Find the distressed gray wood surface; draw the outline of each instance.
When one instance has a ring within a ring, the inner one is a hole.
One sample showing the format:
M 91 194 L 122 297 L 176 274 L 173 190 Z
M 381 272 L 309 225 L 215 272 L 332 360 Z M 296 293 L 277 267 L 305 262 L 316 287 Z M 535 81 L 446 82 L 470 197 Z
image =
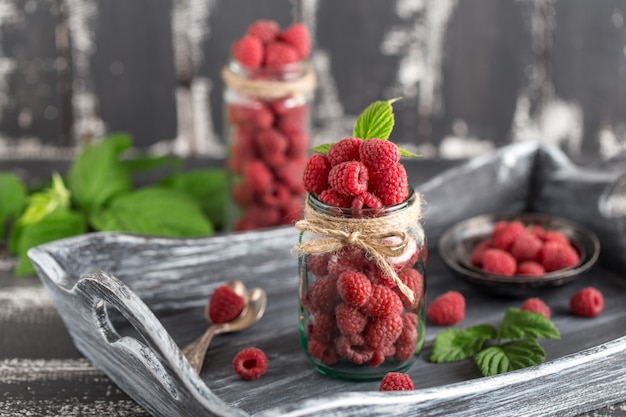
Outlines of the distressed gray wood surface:
M 3 58 L 0 67 L 0 159 L 29 157 L 58 158 L 68 154 L 65 148 L 121 129 L 134 135 L 138 149 L 189 155 L 224 156 L 221 67 L 227 61 L 231 42 L 256 18 L 272 18 L 284 26 L 301 19 L 312 29 L 314 48 L 311 58 L 320 79 L 314 111 L 314 144 L 326 143 L 347 135 L 356 117 L 371 101 L 399 96 L 405 99 L 395 105 L 397 121 L 393 138 L 427 157 L 459 158 L 472 156 L 518 141 L 538 140 L 562 147 L 570 157 L 583 161 L 591 157 L 608 158 L 626 148 L 626 33 L 624 0 L 535 0 L 397 1 L 321 0 L 157 0 L 1 0 L 0 5 L 0 50 Z
M 377 383 L 353 383 L 333 380 L 313 372 L 299 345 L 297 330 L 297 286 L 296 259 L 288 252 L 298 236 L 290 227 L 259 232 L 219 236 L 207 239 L 175 240 L 108 234 L 94 234 L 51 243 L 31 253 L 77 347 L 115 382 L 154 415 L 189 415 L 204 407 L 220 415 L 335 415 L 339 416 L 412 415 L 574 415 L 591 412 L 595 415 L 620 415 L 620 408 L 605 406 L 626 401 L 626 371 L 621 365 L 626 357 L 623 298 L 626 287 L 623 272 L 598 265 L 567 286 L 539 293 L 552 308 L 553 318 L 562 335 L 562 341 L 543 342 L 548 358 L 544 365 L 490 378 L 480 378 L 477 369 L 469 362 L 439 365 L 426 362 L 437 328 L 428 326 L 426 347 L 419 362 L 409 371 L 416 385 L 416 392 L 392 394 L 377 393 Z M 215 285 L 233 278 L 242 279 L 248 286 L 261 285 L 269 294 L 267 315 L 253 327 L 239 334 L 219 336 L 212 345 L 206 368 L 198 379 L 191 371 L 175 346 L 183 346 L 204 330 L 203 306 Z M 457 167 L 421 185 L 433 211 L 450 206 L 441 179 L 456 180 L 457 187 L 469 184 L 478 172 L 481 186 L 492 187 L 517 177 L 512 173 L 532 175 L 529 165 L 543 149 L 520 145 Z M 468 309 L 463 326 L 487 322 L 497 325 L 507 307 L 521 305 L 521 299 L 493 298 L 453 275 L 434 252 L 430 256 L 427 275 L 429 299 L 454 287 L 466 296 Z M 229 366 L 235 352 L 252 344 L 267 352 L 271 364 L 267 374 L 255 381 L 240 381 Z M 575 318 L 568 313 L 568 297 L 579 288 L 593 284 L 605 294 L 605 313 L 594 319 Z M 454 215 L 429 218 L 427 212 L 424 219 L 435 242 L 438 231 L 455 222 Z M 496 192 L 489 198 L 476 195 L 479 200 L 470 210 L 498 205 Z M 535 195 L 521 192 L 517 199 L 511 193 L 504 206 Z M 97 302 L 102 298 L 109 307 L 106 316 Z M 625 235 L 614 235 L 611 239 L 624 240 Z M 97 268 L 108 272 L 87 272 Z

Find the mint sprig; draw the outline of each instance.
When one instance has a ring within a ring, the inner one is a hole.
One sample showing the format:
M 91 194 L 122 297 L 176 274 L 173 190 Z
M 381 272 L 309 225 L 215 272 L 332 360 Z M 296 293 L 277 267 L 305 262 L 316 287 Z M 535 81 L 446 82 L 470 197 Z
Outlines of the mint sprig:
M 375 139 L 388 140 L 394 127 L 395 121 L 392 104 L 401 98 L 395 98 L 384 101 L 376 101 L 371 104 L 358 116 L 353 129 L 353 137 L 364 140 Z M 324 144 L 310 149 L 314 152 L 326 155 L 333 144 Z M 420 156 L 405 149 L 398 147 L 401 156 L 408 157 L 417 157 Z
M 540 364 L 545 360 L 545 352 L 536 339 L 560 339 L 560 334 L 554 323 L 540 314 L 521 310 L 517 308 L 509 308 L 506 312 L 502 322 L 498 329 L 489 324 L 481 324 L 464 330 L 453 328 L 442 331 L 435 338 L 431 355 L 429 361 L 436 363 L 456 362 L 472 357 L 484 377 Z

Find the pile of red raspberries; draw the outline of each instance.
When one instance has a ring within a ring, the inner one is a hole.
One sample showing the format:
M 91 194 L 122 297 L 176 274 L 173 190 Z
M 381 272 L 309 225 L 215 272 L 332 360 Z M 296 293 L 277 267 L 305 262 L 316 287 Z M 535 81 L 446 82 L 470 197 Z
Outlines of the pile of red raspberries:
M 345 208 L 352 208 L 354 215 L 364 208 L 376 209 L 401 203 L 408 198 L 408 182 L 405 167 L 399 162 L 400 156 L 400 151 L 394 143 L 386 140 L 376 139 L 364 140 L 350 137 L 341 140 L 330 147 L 326 155 L 318 154 L 313 155 L 307 163 L 304 173 L 303 180 L 304 186 L 307 191 L 316 195 L 320 201 L 328 205 Z
M 406 361 L 413 356 L 419 337 L 417 329 L 418 318 L 417 311 L 420 306 L 424 284 L 423 275 L 413 267 L 421 253 L 416 247 L 399 262 L 393 264 L 401 281 L 413 291 L 415 297 L 412 302 L 404 295 L 387 275 L 372 261 L 367 259 L 360 248 L 348 246 L 337 253 L 314 254 L 308 256 L 308 272 L 316 277 L 303 297 L 303 307 L 309 313 L 307 349 L 310 356 L 327 365 L 333 364 L 342 358 L 355 365 L 366 364 L 373 367 L 379 366 L 386 360 Z
M 231 198 L 241 209 L 242 213 L 233 226 L 234 231 L 249 230 L 291 223 L 301 217 L 303 197 L 305 193 L 301 180 L 308 153 L 309 143 L 308 124 L 309 105 L 305 97 L 290 96 L 269 101 L 253 97 L 240 97 L 229 101 L 227 118 L 231 128 L 228 169 L 237 179 L 231 190 Z M 231 46 L 233 58 L 249 71 L 249 78 L 263 80 L 278 72 L 282 66 L 306 59 L 309 54 L 310 46 L 308 30 L 302 23 L 297 23 L 282 31 L 276 22 L 269 20 L 259 20 L 250 25 L 245 35 Z
M 489 238 L 478 243 L 474 248 L 471 254 L 470 263 L 488 273 L 505 276 L 521 275 L 528 276 L 541 276 L 546 273 L 574 267 L 579 263 L 580 256 L 566 235 L 559 231 L 553 230 L 546 230 L 538 225 L 524 225 L 520 220 L 498 221 Z

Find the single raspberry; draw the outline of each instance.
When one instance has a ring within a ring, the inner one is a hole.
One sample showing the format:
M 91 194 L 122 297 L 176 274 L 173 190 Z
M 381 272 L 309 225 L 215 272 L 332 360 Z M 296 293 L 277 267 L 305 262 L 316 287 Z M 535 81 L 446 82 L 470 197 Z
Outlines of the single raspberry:
M 364 165 L 356 161 L 347 161 L 332 167 L 328 177 L 329 185 L 334 189 L 345 195 L 356 196 L 367 191 L 368 187 L 368 179 L 369 177 L 367 169 Z
M 244 180 L 252 193 L 262 194 L 269 188 L 273 180 L 273 175 L 266 165 L 261 161 L 250 161 L 244 168 Z
M 515 220 L 510 222 L 502 221 L 497 223 L 492 233 L 491 238 L 493 245 L 497 248 L 507 251 L 510 249 L 516 239 L 521 235 L 525 233 L 525 226 L 519 221 Z
M 234 42 L 231 49 L 231 53 L 234 59 L 238 61 L 243 67 L 255 68 L 259 67 L 263 63 L 264 51 L 263 44 L 260 39 L 250 35 L 246 35 Z
M 475 266 L 482 267 L 483 263 L 483 259 L 484 253 L 487 249 L 492 248 L 492 244 L 490 240 L 483 240 L 476 245 L 472 251 L 470 258 L 470 263 Z
M 401 281 L 413 291 L 414 298 L 413 302 L 409 301 L 406 295 L 403 294 L 397 286 L 393 289 L 401 300 L 405 309 L 415 310 L 419 306 L 424 284 L 423 275 L 415 269 L 411 268 L 405 268 L 398 275 Z
M 409 375 L 403 373 L 395 372 L 388 372 L 383 378 L 379 387 L 379 391 L 393 391 L 412 390 L 414 389 L 414 385 Z
M 433 324 L 441 326 L 452 325 L 457 323 L 463 320 L 465 316 L 465 299 L 462 294 L 456 291 L 449 291 L 435 298 L 429 305 L 427 311 L 427 315 L 429 319 Z
M 403 326 L 402 331 L 395 343 L 394 358 L 399 361 L 404 361 L 409 359 L 414 355 L 418 340 L 418 333 L 417 328 L 418 318 L 417 314 L 408 312 L 407 313 L 403 313 L 401 317 L 403 322 Z
M 362 308 L 367 315 L 374 317 L 386 317 L 398 315 L 402 312 L 403 306 L 399 297 L 388 287 L 381 285 L 373 285 L 372 292 L 369 299 Z
M 541 262 L 547 272 L 559 270 L 576 266 L 580 259 L 578 254 L 574 248 L 571 245 L 556 241 L 547 241 L 543 246 L 541 252 Z
M 570 299 L 570 310 L 572 314 L 584 317 L 594 317 L 602 313 L 604 306 L 604 301 L 602 293 L 594 287 L 586 287 L 576 292 Z
M 274 116 L 270 109 L 266 105 L 259 101 L 252 101 L 245 104 L 233 104 L 229 106 L 228 117 L 230 123 L 242 126 L 248 126 L 257 129 L 266 129 L 271 127 L 274 122 Z M 254 132 L 248 131 L 249 135 Z
M 278 35 L 280 31 L 280 27 L 275 21 L 269 20 L 260 19 L 252 23 L 248 28 L 246 33 L 251 36 L 258 38 L 262 43 L 266 44 L 275 39 Z
M 317 313 L 310 317 L 307 328 L 308 332 L 307 337 L 325 343 L 329 343 L 333 341 L 335 337 L 339 335 L 339 330 L 337 326 L 335 318 L 333 314 L 321 313 Z
M 331 253 L 323 253 L 321 254 L 311 254 L 307 256 L 307 265 L 308 271 L 318 276 L 327 275 L 328 273 L 328 263 L 330 259 Z
M 332 166 L 335 166 L 341 163 L 351 161 L 360 161 L 359 149 L 362 141 L 361 139 L 349 137 L 341 140 L 332 145 L 328 151 L 327 156 Z
M 363 164 L 371 171 L 381 171 L 390 168 L 399 162 L 400 154 L 399 150 L 396 144 L 387 140 L 375 139 L 371 139 L 362 141 L 359 151 L 360 158 Z
M 394 205 L 402 202 L 408 198 L 408 179 L 406 171 L 403 165 L 398 163 L 383 171 L 375 171 L 370 173 L 369 187 L 369 191 L 379 197 L 384 206 L 389 206 Z
M 339 207 L 346 208 L 351 207 L 352 197 L 341 193 L 334 189 L 329 189 L 322 191 L 319 195 L 319 200 L 324 203 L 330 206 L 334 206 Z
M 255 347 L 251 347 L 242 350 L 237 353 L 233 359 L 232 364 L 234 370 L 243 380 L 251 380 L 256 379 L 263 375 L 267 370 L 268 363 L 266 355 L 262 350 Z
M 562 233 L 563 232 L 555 231 L 547 231 L 543 236 L 543 240 L 546 242 L 552 241 L 559 242 L 566 245 L 570 245 L 570 241 L 567 236 Z
M 527 232 L 525 232 L 517 236 L 510 248 L 509 252 L 515 258 L 517 262 L 530 261 L 534 261 L 538 260 L 539 254 L 543 245 L 543 241 L 534 235 Z
M 285 135 L 287 139 L 288 145 L 287 156 L 293 158 L 306 157 L 308 148 L 310 144 L 310 140 L 309 136 L 306 132 L 299 130 L 292 130 L 288 132 L 284 132 L 281 128 L 281 130 Z
M 232 321 L 240 315 L 244 308 L 245 302 L 243 298 L 234 291 L 228 285 L 219 285 L 214 291 L 207 306 L 206 315 L 214 325 Z
M 540 276 L 544 275 L 546 271 L 543 266 L 539 263 L 534 261 L 526 261 L 518 264 L 517 268 L 516 275 L 535 276 Z
M 320 312 L 325 313 L 333 313 L 335 308 L 339 301 L 339 297 L 337 293 L 336 278 L 329 276 L 322 276 L 324 277 L 319 277 L 310 285 L 306 294 L 306 305 L 310 312 L 316 313 Z
M 356 308 L 345 303 L 340 303 L 335 309 L 336 326 L 342 334 L 348 336 L 362 333 L 370 319 L 362 313 Z
M 343 335 L 336 338 L 336 348 L 339 355 L 354 364 L 359 365 L 367 362 L 372 358 L 374 351 L 371 347 L 367 345 L 363 336 L 361 335 L 355 335 L 347 336 Z
M 486 249 L 483 255 L 483 271 L 493 274 L 506 276 L 510 276 L 514 275 L 517 269 L 517 264 L 515 258 L 509 253 L 503 250 L 495 248 Z
M 351 205 L 352 211 L 352 215 L 356 217 L 365 216 L 363 209 L 379 209 L 383 207 L 381 200 L 373 194 L 369 192 L 365 192 L 353 198 Z M 376 213 L 376 210 L 370 210 L 371 213 Z
M 396 286 L 396 284 L 391 277 L 384 272 L 374 261 L 367 266 L 365 272 L 370 281 L 375 285 L 382 285 L 387 287 L 392 288 Z
M 351 306 L 360 307 L 366 303 L 372 292 L 372 285 L 367 276 L 359 272 L 351 271 L 346 271 L 341 274 L 337 282 L 337 287 L 339 295 L 344 302 Z
M 296 62 L 300 59 L 298 52 L 292 45 L 277 40 L 266 45 L 265 60 L 265 65 L 268 67 L 280 67 L 291 63 Z
M 331 256 L 328 267 L 330 273 L 339 276 L 343 272 L 348 271 L 357 271 L 361 272 L 366 268 L 369 263 L 369 261 L 365 255 L 364 251 L 357 245 L 350 245 L 344 247 Z
M 306 191 L 301 180 L 303 177 L 304 170 L 307 162 L 305 158 L 287 158 L 286 161 L 280 166 L 275 167 L 276 169 L 276 177 L 286 186 L 285 189 L 289 191 L 290 190 L 296 194 L 302 195 Z M 280 198 L 279 200 L 283 202 L 287 202 L 287 198 Z
M 303 184 L 307 192 L 318 194 L 320 194 L 329 187 L 328 181 L 328 177 L 331 167 L 329 162 L 325 155 L 318 154 L 314 154 L 308 160 L 303 173 Z
M 333 365 L 338 359 L 338 355 L 334 343 L 326 343 L 313 339 L 309 339 L 307 342 L 307 349 L 310 356 L 319 360 L 323 363 L 329 365 Z
M 308 29 L 303 23 L 295 23 L 279 34 L 279 38 L 293 46 L 298 52 L 300 59 L 306 58 L 310 52 L 310 37 Z
M 545 302 L 539 298 L 535 297 L 532 297 L 527 299 L 523 302 L 521 306 L 521 310 L 534 312 L 542 315 L 549 320 L 551 316 L 551 310 Z
M 288 146 L 288 142 L 285 136 L 275 129 L 266 129 L 258 133 L 255 138 L 255 145 L 260 154 L 262 159 L 269 165 L 275 167 L 279 167 L 284 164 L 285 164 L 286 160 L 285 154 Z
M 394 316 L 372 318 L 367 325 L 364 332 L 366 341 L 368 345 L 376 349 L 381 349 L 394 344 L 394 343 L 401 334 L 403 327 L 403 321 L 400 315 L 392 315 Z

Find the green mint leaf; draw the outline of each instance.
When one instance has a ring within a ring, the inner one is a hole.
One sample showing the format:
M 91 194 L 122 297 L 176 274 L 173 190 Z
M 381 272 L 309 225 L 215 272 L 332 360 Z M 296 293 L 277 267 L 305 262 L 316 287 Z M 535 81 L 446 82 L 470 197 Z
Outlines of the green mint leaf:
M 377 138 L 387 140 L 390 135 L 394 125 L 394 118 L 392 104 L 399 99 L 394 99 L 385 101 L 377 101 L 368 106 L 359 116 L 356 121 L 353 132 L 354 137 L 366 140 L 367 139 Z
M 474 358 L 475 362 L 479 368 L 483 376 L 490 376 L 499 374 L 540 364 L 545 360 L 545 352 L 535 339 L 525 339 L 511 342 L 502 345 L 490 347 L 478 353 Z
M 332 146 L 334 144 L 324 144 L 310 149 L 311 152 L 319 153 L 323 155 L 327 155 L 328 151 Z
M 18 263 L 14 272 L 15 276 L 24 276 L 33 275 L 35 271 L 26 253 L 30 248 L 59 239 L 82 234 L 87 232 L 87 224 L 83 215 L 65 208 L 58 208 L 41 219 L 38 222 L 21 225 L 19 236 L 17 239 L 17 249 Z
M 482 324 L 464 330 L 453 328 L 441 331 L 435 338 L 431 355 L 429 361 L 436 363 L 442 363 L 459 361 L 471 357 L 481 350 L 485 341 L 496 337 L 497 332 L 494 326 L 487 324 Z
M 99 209 L 113 197 L 117 195 L 131 190 L 132 186 L 128 169 L 119 159 L 120 154 L 131 147 L 132 140 L 128 134 L 113 134 L 94 145 L 86 146 L 77 157 L 70 168 L 68 178 L 68 186 L 77 205 L 84 209 L 91 210 Z
M 401 156 L 406 157 L 420 157 L 421 155 L 413 153 L 403 148 L 399 147 L 398 148 Z
M 38 222 L 47 215 L 59 208 L 69 208 L 70 202 L 70 192 L 65 186 L 61 177 L 58 173 L 52 173 L 52 185 L 40 192 L 34 193 L 29 197 L 28 206 L 18 220 L 19 224 L 30 224 Z
M 120 195 L 112 199 L 106 208 L 91 213 L 89 220 L 92 226 L 98 231 L 113 231 L 171 237 L 195 237 L 212 235 L 214 231 L 213 225 L 203 214 L 199 205 L 190 197 L 176 190 L 153 186 L 141 188 L 135 191 Z
M 0 240 L 2 240 L 4 236 L 4 229 L 6 221 L 11 218 L 17 218 L 25 206 L 27 199 L 27 193 L 25 185 L 22 182 L 15 174 L 8 172 L 0 172 Z
M 513 340 L 518 339 L 529 338 L 560 339 L 560 334 L 554 323 L 540 314 L 522 310 L 512 307 L 507 310 L 502 323 L 500 327 L 498 335 L 499 339 L 508 339 Z
M 193 198 L 200 206 L 205 215 L 211 220 L 215 227 L 222 227 L 224 223 L 224 213 L 226 204 L 227 188 L 227 171 L 218 169 L 205 169 L 190 171 L 170 176 L 161 182 L 162 186 L 183 192 Z

